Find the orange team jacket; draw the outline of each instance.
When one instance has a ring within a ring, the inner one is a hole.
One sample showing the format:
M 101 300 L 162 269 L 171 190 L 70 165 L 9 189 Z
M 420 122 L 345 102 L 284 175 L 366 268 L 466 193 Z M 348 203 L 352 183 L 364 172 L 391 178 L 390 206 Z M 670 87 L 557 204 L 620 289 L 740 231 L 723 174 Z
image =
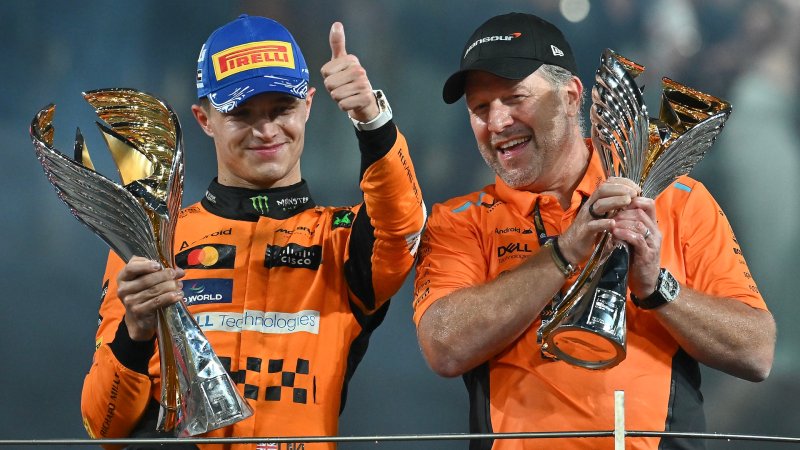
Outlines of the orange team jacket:
M 595 371 L 542 357 L 537 339 L 540 317 L 509 347 L 463 376 L 470 398 L 470 427 L 472 432 L 606 431 L 614 429 L 614 390 L 625 391 L 625 425 L 628 430 L 703 432 L 705 427 L 698 363 L 682 350 L 650 311 L 638 309 L 627 301 L 627 358 L 615 368 Z M 434 302 L 458 289 L 485 283 L 518 265 L 540 250 L 532 215 L 538 196 L 547 235 L 559 235 L 572 223 L 582 203 L 604 179 L 600 158 L 593 151 L 589 168 L 572 197 L 570 207 L 564 212 L 554 197 L 510 189 L 498 177 L 495 184 L 473 193 L 434 206 L 420 249 L 415 282 L 414 317 L 416 324 Z M 656 199 L 657 219 L 663 236 L 661 262 L 682 285 L 713 295 L 739 301 L 760 309 L 766 309 L 726 217 L 705 187 L 691 178 L 681 177 Z M 548 439 L 473 441 L 471 449 L 613 449 L 613 438 L 583 438 L 564 440 Z M 649 438 L 628 438 L 628 449 L 677 449 L 702 448 L 702 441 Z
M 321 207 L 314 204 L 305 181 L 292 186 L 261 191 L 225 187 L 213 180 L 202 200 L 181 211 L 175 236 L 176 265 L 187 270 L 183 282 L 184 302 L 255 413 L 249 419 L 208 433 L 207 437 L 300 436 L 336 436 L 339 414 L 343 407 L 349 379 L 366 351 L 369 336 L 384 318 L 390 297 L 396 293 L 411 269 L 427 214 L 404 137 L 391 122 L 377 130 L 357 132 L 361 154 L 361 183 L 364 202 L 352 207 Z M 123 323 L 124 307 L 117 295 L 117 275 L 125 263 L 112 253 L 105 274 L 95 354 L 82 391 L 82 413 L 87 432 L 94 438 L 130 436 L 143 422 L 153 432 L 161 387 L 159 356 L 155 342 L 132 342 Z M 333 448 L 333 445 L 298 443 L 279 448 Z M 233 448 L 257 448 L 254 443 Z M 222 446 L 198 445 L 203 449 Z

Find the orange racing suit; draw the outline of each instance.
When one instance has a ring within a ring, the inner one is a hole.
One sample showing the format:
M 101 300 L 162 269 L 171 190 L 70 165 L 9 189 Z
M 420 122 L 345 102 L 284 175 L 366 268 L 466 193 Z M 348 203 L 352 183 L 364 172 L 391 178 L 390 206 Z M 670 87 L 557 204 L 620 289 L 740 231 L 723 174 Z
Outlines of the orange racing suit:
M 411 269 L 426 215 L 421 193 L 404 138 L 392 121 L 376 130 L 356 132 L 362 157 L 361 184 L 364 202 L 352 207 L 316 207 L 305 181 L 293 186 L 259 191 L 222 186 L 213 180 L 202 200 L 181 211 L 175 235 L 176 265 L 187 270 L 183 283 L 184 302 L 255 413 L 248 419 L 208 433 L 206 437 L 239 436 L 335 436 L 349 381 L 366 350 L 370 334 L 380 324 L 394 295 Z M 82 412 L 85 426 L 91 437 L 127 437 L 144 426 L 152 430 L 161 388 L 159 358 L 156 343 L 131 341 L 124 323 L 124 307 L 117 295 L 117 275 L 125 263 L 112 252 L 107 265 L 94 358 L 82 391 Z M 298 443 L 280 448 L 334 448 L 325 444 Z M 221 446 L 198 445 L 202 448 L 217 448 Z M 233 448 L 256 448 L 251 444 Z

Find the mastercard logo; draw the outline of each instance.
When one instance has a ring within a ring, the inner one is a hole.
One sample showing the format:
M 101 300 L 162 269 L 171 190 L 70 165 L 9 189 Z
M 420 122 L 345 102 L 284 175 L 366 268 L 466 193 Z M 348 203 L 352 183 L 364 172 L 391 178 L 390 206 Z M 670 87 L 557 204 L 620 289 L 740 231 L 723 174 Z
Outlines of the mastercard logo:
M 187 257 L 187 263 L 192 266 L 201 265 L 208 267 L 215 265 L 219 260 L 219 253 L 216 248 L 210 246 L 206 246 L 201 248 L 195 249 L 190 252 Z
M 233 268 L 235 261 L 235 246 L 219 244 L 207 244 L 190 248 L 176 255 L 176 264 L 185 269 L 191 268 L 204 269 Z

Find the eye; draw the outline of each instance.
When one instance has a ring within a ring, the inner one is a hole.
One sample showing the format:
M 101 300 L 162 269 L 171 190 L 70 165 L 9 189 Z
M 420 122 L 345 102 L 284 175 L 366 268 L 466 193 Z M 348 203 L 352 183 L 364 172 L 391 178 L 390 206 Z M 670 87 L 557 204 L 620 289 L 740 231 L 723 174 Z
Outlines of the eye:
M 273 119 L 290 115 L 293 113 L 296 108 L 296 103 L 287 103 L 285 104 L 276 105 L 270 112 L 270 117 Z
M 283 115 L 291 113 L 295 108 L 295 106 L 293 105 L 285 105 L 278 108 L 277 107 L 276 113 L 280 115 Z
M 521 94 L 515 94 L 510 97 L 507 101 L 508 104 L 517 104 L 523 102 L 527 97 L 527 95 Z
M 244 106 L 240 106 L 229 112 L 225 113 L 225 117 L 235 118 L 239 119 L 248 116 L 250 112 L 248 108 Z
M 470 114 L 476 117 L 483 117 L 487 114 L 488 108 L 488 104 L 484 103 L 481 103 L 468 107 Z

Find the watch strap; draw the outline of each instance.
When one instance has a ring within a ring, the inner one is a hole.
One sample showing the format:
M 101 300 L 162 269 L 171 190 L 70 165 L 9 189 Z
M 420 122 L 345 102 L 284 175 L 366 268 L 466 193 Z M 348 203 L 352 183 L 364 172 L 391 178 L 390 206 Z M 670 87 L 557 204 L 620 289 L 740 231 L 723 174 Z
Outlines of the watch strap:
M 630 295 L 631 300 L 638 308 L 647 310 L 654 309 L 671 302 L 676 298 L 681 288 L 670 272 L 664 268 L 660 269 L 655 291 L 647 297 L 641 299 L 637 297 L 632 293 Z M 674 289 L 669 288 L 674 284 Z
M 361 122 L 351 117 L 350 119 L 357 130 L 362 131 L 370 131 L 378 129 L 390 121 L 393 117 L 391 108 L 385 95 L 382 90 L 374 90 L 373 93 L 375 96 L 379 110 L 379 114 L 375 117 L 367 122 Z

